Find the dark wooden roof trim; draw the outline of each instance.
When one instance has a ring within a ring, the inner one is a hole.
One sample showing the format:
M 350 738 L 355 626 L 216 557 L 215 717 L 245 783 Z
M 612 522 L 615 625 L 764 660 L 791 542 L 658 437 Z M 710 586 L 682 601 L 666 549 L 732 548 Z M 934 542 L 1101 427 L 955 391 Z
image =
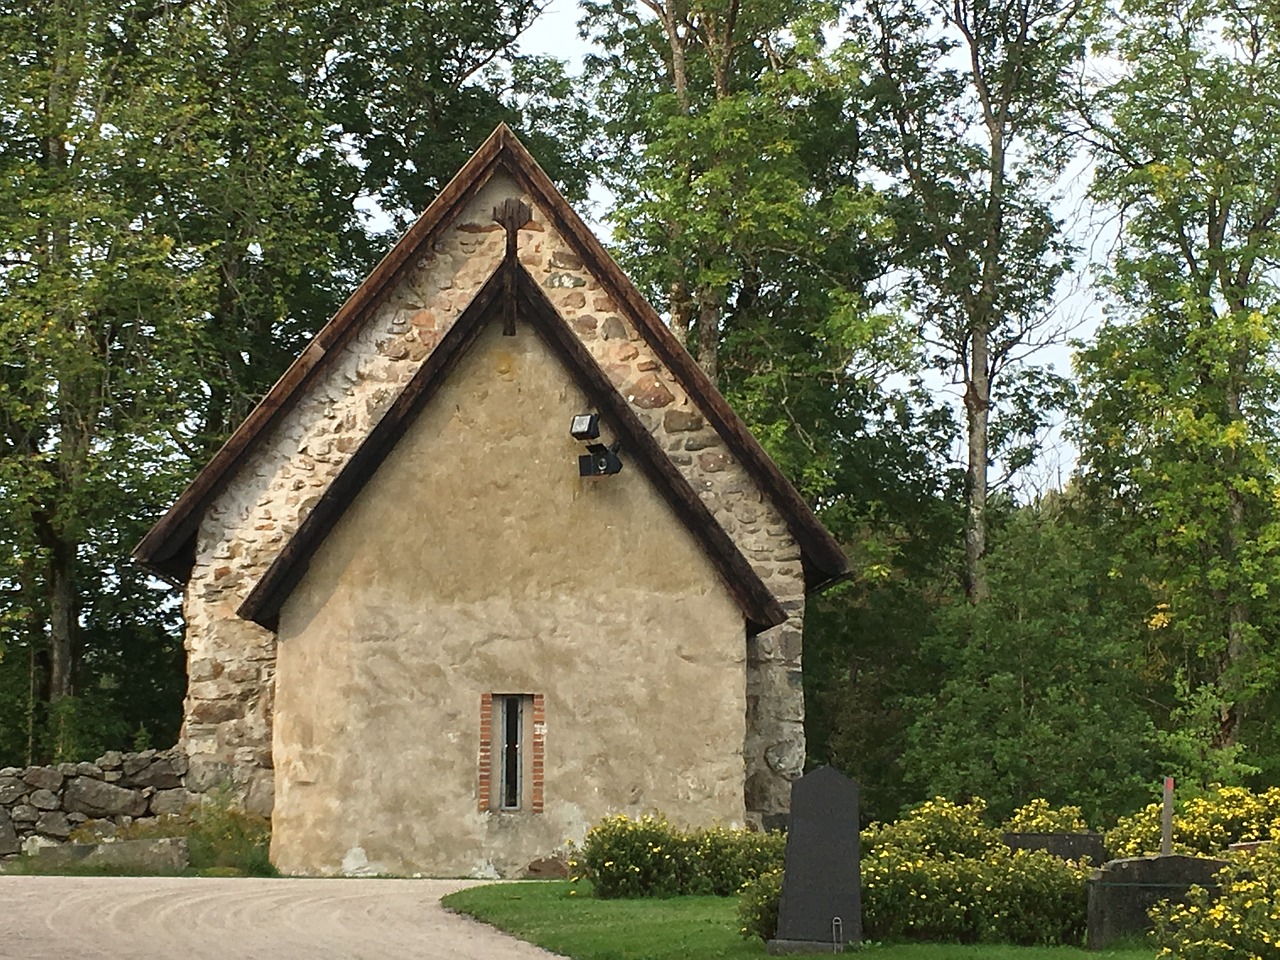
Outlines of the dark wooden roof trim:
M 811 511 L 807 503 L 757 441 L 717 389 L 619 267 L 594 234 L 566 202 L 525 147 L 513 138 L 499 161 L 552 220 L 558 231 L 575 245 L 586 266 L 630 316 L 647 343 L 674 375 L 750 474 L 776 506 L 801 549 L 808 590 L 812 591 L 850 575 L 850 564 L 842 548 Z
M 505 125 L 499 127 L 448 183 L 434 201 L 320 331 L 164 515 L 135 547 L 132 556 L 153 572 L 171 581 L 186 581 L 194 561 L 194 539 L 203 514 L 226 485 L 236 468 L 290 408 L 293 401 L 360 328 L 362 319 L 379 304 L 413 262 L 420 248 L 433 242 L 492 175 L 499 157 L 515 138 Z
M 275 631 L 281 607 L 301 579 L 319 546 L 413 421 L 476 340 L 485 323 L 501 314 L 508 274 L 514 275 L 519 312 L 551 347 L 581 387 L 616 428 L 629 462 L 637 464 L 703 547 L 730 592 L 742 609 L 751 634 L 783 622 L 785 612 L 720 525 L 552 306 L 523 267 L 511 260 L 494 274 L 335 479 L 238 610 L 239 615 Z
M 318 547 L 411 424 L 422 406 L 432 397 L 477 338 L 504 286 L 503 270 L 496 271 L 484 285 L 327 488 L 237 611 L 238 615 L 272 630 L 277 629 L 279 612 L 285 600 L 303 577 Z

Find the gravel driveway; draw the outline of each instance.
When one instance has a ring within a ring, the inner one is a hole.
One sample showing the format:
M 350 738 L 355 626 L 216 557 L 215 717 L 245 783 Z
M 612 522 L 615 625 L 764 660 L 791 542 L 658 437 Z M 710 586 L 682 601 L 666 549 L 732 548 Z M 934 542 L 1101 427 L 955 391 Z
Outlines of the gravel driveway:
M 18 960 L 352 960 L 545 960 L 554 955 L 445 910 L 438 902 L 443 895 L 474 884 L 450 880 L 321 879 L 107 878 L 0 876 L 0 958 Z

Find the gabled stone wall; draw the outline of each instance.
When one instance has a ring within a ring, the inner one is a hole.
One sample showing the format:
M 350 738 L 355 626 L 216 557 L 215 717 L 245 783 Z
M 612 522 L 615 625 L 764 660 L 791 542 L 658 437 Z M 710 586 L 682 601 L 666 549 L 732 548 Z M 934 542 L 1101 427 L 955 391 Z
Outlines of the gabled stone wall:
M 522 192 L 504 175 L 497 175 L 476 197 L 342 350 L 238 473 L 202 519 L 185 600 L 189 680 L 182 744 L 191 759 L 187 787 L 200 792 L 225 782 L 237 789 L 249 810 L 269 815 L 272 807 L 271 731 L 275 635 L 236 616 L 235 611 L 330 482 L 499 263 L 504 251 L 504 230 L 491 220 L 494 206 Z M 753 638 L 748 645 L 746 792 L 748 814 L 775 826 L 788 806 L 790 780 L 799 774 L 804 759 L 803 704 L 800 676 L 804 588 L 799 549 L 782 519 L 679 383 L 537 208 L 532 222 L 520 232 L 520 259 L 673 460 L 787 611 L 788 621 Z

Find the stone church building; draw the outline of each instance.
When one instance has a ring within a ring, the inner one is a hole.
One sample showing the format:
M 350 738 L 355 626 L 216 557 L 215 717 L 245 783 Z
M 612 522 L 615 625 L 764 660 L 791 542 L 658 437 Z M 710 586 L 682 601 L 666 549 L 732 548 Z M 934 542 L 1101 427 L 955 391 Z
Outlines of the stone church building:
M 804 758 L 801 640 L 805 595 L 847 574 L 847 558 L 786 479 L 507 127 L 492 135 L 318 335 L 135 550 L 141 563 L 184 586 L 189 683 L 182 736 L 194 792 L 229 784 L 247 808 L 273 816 L 272 859 L 283 872 L 301 874 L 519 875 L 607 813 L 663 812 L 676 823 L 781 822 Z

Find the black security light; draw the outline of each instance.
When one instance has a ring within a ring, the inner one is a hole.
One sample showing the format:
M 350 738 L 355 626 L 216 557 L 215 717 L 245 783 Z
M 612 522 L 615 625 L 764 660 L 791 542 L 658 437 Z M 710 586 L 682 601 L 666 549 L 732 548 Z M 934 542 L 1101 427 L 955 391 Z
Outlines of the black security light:
M 616 443 L 611 447 L 607 447 L 602 444 L 594 443 L 588 445 L 588 454 L 579 456 L 579 469 L 581 477 L 591 477 L 606 476 L 616 474 L 622 469 L 622 462 L 618 454 L 620 443 Z
M 599 437 L 599 413 L 587 413 L 573 416 L 571 423 L 571 434 L 573 438 L 580 441 L 593 440 Z
M 597 477 L 617 474 L 622 468 L 622 462 L 619 457 L 620 442 L 615 442 L 611 448 L 597 442 L 587 444 L 588 453 L 579 457 L 579 473 L 581 477 Z M 573 416 L 571 424 L 571 435 L 581 442 L 596 440 L 600 437 L 599 413 L 585 413 Z

